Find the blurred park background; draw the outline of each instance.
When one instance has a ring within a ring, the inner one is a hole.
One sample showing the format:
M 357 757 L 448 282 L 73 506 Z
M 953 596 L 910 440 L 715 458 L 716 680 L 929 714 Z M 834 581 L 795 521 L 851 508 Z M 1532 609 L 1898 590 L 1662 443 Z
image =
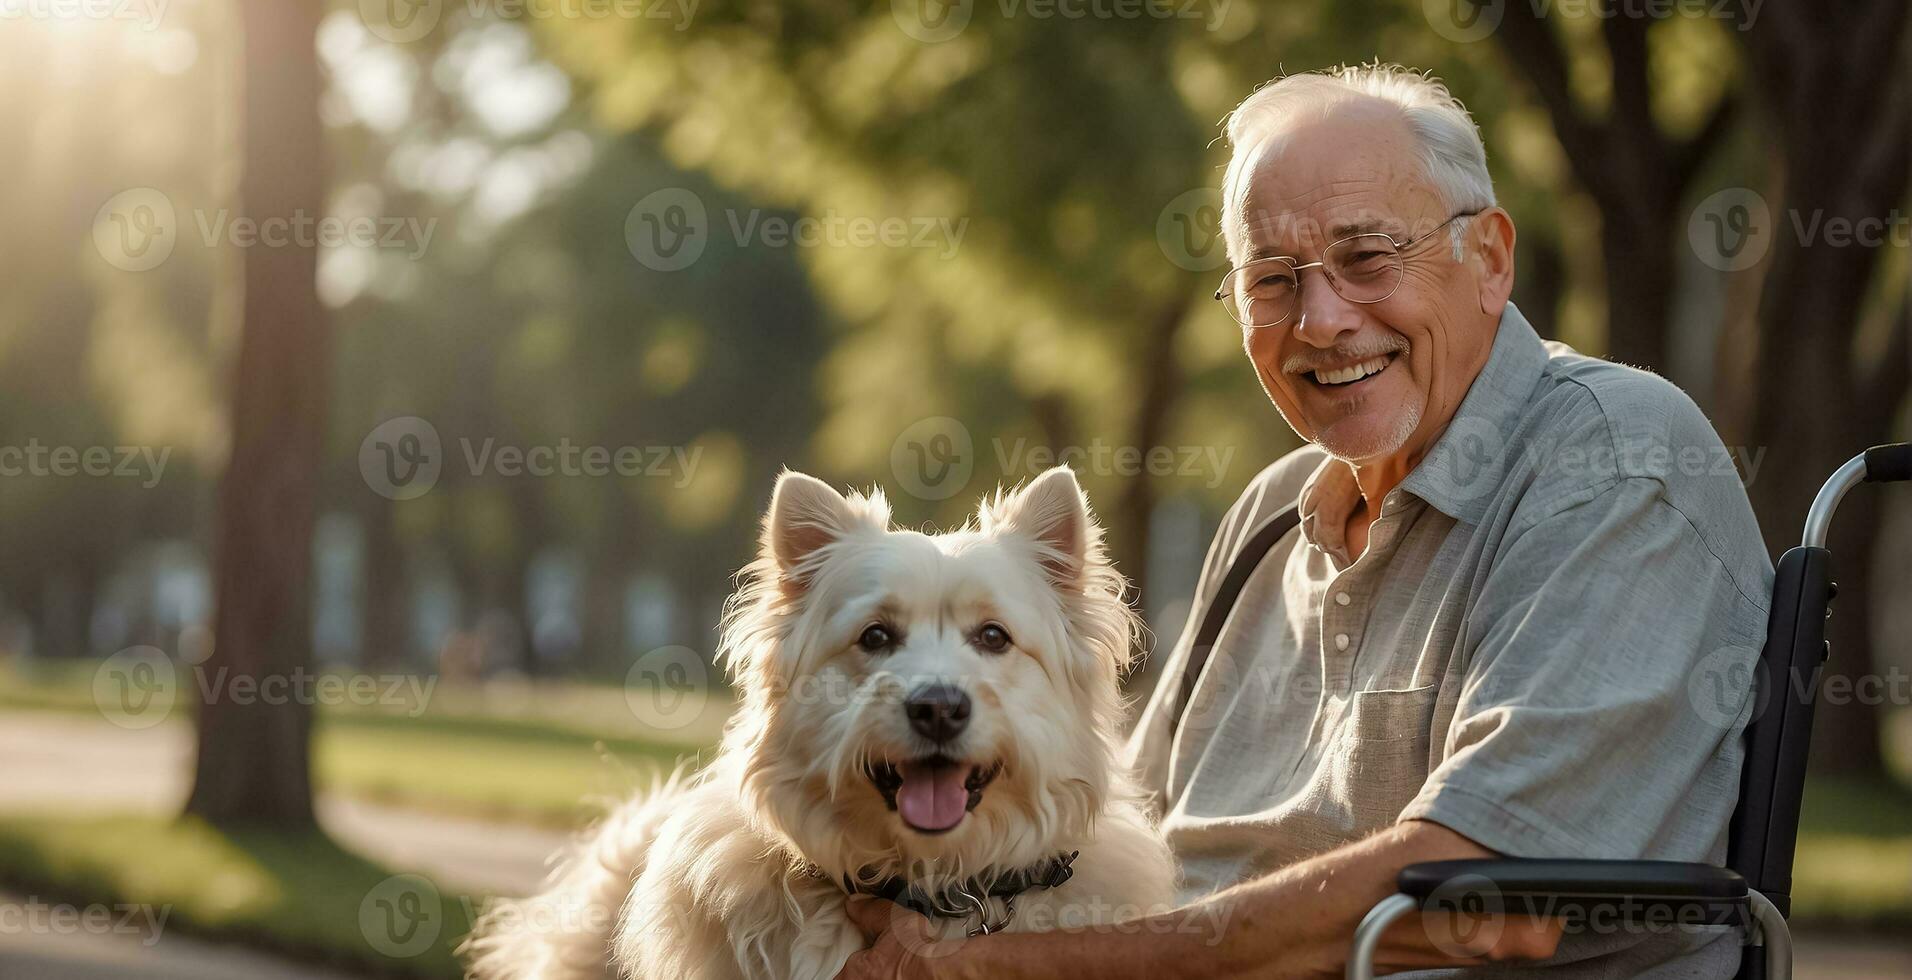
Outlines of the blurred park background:
M 1704 406 L 1733 450 L 1775 554 L 1795 540 L 1810 495 L 1838 463 L 1866 445 L 1903 438 L 1912 349 L 1912 18 L 1902 0 L 1590 2 L 1527 0 L 463 0 L 0 0 L 0 262 L 0 904 L 0 974 L 9 977 L 456 976 L 451 951 L 482 896 L 530 887 L 548 850 L 602 804 L 712 744 L 730 701 L 711 659 L 717 615 L 780 468 L 888 491 L 903 524 L 956 524 L 984 492 L 1064 460 L 1080 472 L 1160 643 L 1172 642 L 1214 521 L 1256 471 L 1296 444 L 1241 356 L 1238 328 L 1209 296 L 1227 264 L 1217 233 L 1223 114 L 1271 75 L 1378 58 L 1436 71 L 1477 116 L 1501 198 L 1519 227 L 1517 304 L 1547 336 L 1667 375 Z M 1842 509 L 1832 545 L 1842 583 L 1796 889 L 1810 976 L 1912 975 L 1912 572 L 1912 497 L 1860 491 Z M 109 909 L 112 928 L 57 925 L 60 908 Z

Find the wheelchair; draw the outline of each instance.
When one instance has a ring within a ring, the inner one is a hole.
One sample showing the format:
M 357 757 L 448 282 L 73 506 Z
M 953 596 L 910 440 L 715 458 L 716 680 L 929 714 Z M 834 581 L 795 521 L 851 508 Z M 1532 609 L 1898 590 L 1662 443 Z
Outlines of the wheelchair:
M 1842 465 L 1821 488 L 1807 515 L 1802 544 L 1785 552 L 1777 566 L 1766 641 L 1754 672 L 1756 711 L 1745 732 L 1746 751 L 1738 803 L 1730 824 L 1727 866 L 1677 862 L 1497 858 L 1423 863 L 1405 867 L 1397 877 L 1398 892 L 1373 907 L 1356 930 L 1345 976 L 1354 980 L 1373 977 L 1374 957 L 1383 932 L 1400 918 L 1421 910 L 1574 919 L 1597 915 L 1614 922 L 1743 927 L 1746 936 L 1736 980 L 1785 980 L 1792 975 L 1792 945 L 1787 923 L 1796 839 L 1819 672 L 1831 652 L 1824 630 L 1837 587 L 1831 580 L 1831 556 L 1824 546 L 1833 514 L 1846 493 L 1861 482 L 1912 481 L 1912 443 L 1873 447 Z

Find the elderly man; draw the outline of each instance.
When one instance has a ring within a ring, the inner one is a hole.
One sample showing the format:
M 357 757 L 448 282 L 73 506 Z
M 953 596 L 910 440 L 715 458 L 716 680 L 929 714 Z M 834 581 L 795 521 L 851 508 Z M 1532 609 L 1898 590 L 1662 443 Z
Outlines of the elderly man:
M 1439 81 L 1397 68 L 1367 66 L 1284 78 L 1257 91 L 1230 117 L 1224 229 L 1232 265 L 1220 292 L 1267 394 L 1307 445 L 1260 472 L 1222 522 L 1196 593 L 1196 620 L 1254 527 L 1293 504 L 1300 520 L 1258 563 L 1182 705 L 1195 623 L 1174 650 L 1130 744 L 1138 772 L 1162 805 L 1163 828 L 1184 868 L 1184 908 L 1108 930 L 978 937 L 951 949 L 920 949 L 916 924 L 875 902 L 851 909 L 874 941 L 844 976 L 1109 977 L 1323 976 L 1341 972 L 1353 927 L 1411 862 L 1498 855 L 1722 861 L 1751 699 L 1704 682 L 1750 664 L 1764 639 L 1771 569 L 1744 491 L 1708 421 L 1684 394 L 1661 378 L 1543 342 L 1512 303 L 1515 225 L 1496 204 L 1477 127 Z M 1392 971 L 1488 965 L 1561 977 L 1732 977 L 1739 955 L 1733 931 L 1581 932 L 1522 920 L 1468 940 L 1433 916 L 1398 923 L 1380 952 Z

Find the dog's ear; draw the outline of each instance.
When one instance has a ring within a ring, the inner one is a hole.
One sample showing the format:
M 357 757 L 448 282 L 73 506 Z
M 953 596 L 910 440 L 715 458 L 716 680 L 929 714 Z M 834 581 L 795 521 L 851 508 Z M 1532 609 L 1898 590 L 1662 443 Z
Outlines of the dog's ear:
M 888 523 L 888 507 L 881 495 L 846 497 L 822 481 L 797 471 L 785 471 L 779 476 L 764 524 L 761 542 L 762 553 L 776 563 L 784 594 L 794 596 L 806 589 L 822 549 L 856 528 L 873 527 L 880 530 Z
M 1057 465 L 1041 474 L 1028 485 L 985 505 L 981 517 L 984 528 L 999 534 L 1016 534 L 1031 539 L 1036 546 L 1038 563 L 1057 586 L 1072 587 L 1080 584 L 1097 534 L 1087 499 L 1070 467 Z

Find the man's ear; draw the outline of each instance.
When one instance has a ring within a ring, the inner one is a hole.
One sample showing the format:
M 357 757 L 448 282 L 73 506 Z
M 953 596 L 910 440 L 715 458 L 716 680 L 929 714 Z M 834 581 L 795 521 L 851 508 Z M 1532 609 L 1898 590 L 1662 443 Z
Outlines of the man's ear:
M 823 481 L 799 472 L 785 471 L 779 476 L 764 523 L 761 541 L 761 552 L 774 561 L 785 595 L 793 597 L 806 589 L 820 561 L 823 550 L 854 529 L 872 525 L 880 529 L 888 523 L 888 508 L 880 494 L 867 498 L 848 499 Z
M 1480 308 L 1483 313 L 1499 318 L 1510 298 L 1514 284 L 1516 231 L 1510 216 L 1502 209 L 1494 206 L 1472 219 L 1473 233 L 1479 242 L 1476 250 L 1480 263 L 1477 285 Z
M 1043 473 L 1028 485 L 986 504 L 979 516 L 985 530 L 1001 535 L 1018 535 L 1029 539 L 1035 546 L 1037 560 L 1052 583 L 1065 588 L 1079 586 L 1099 535 L 1085 497 L 1071 468 L 1057 465 Z

